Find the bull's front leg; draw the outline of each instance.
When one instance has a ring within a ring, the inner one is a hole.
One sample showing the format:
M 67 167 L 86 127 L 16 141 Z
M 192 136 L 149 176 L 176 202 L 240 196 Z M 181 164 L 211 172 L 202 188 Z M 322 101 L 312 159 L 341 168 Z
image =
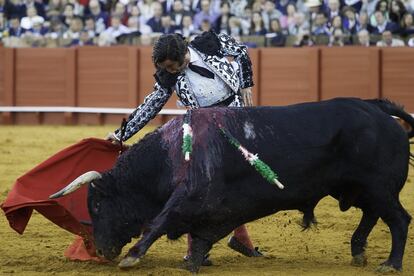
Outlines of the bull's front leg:
M 136 266 L 147 251 L 154 242 L 163 235 L 166 234 L 166 230 L 170 222 L 170 215 L 173 210 L 179 205 L 182 198 L 183 189 L 179 188 L 173 193 L 165 205 L 162 211 L 154 218 L 148 231 L 144 233 L 142 238 L 130 249 L 125 257 L 121 261 L 118 265 L 121 269 L 127 269 Z
M 197 273 L 205 257 L 208 253 L 212 247 L 212 243 L 197 236 L 194 236 L 194 234 L 191 234 L 192 238 L 192 253 L 189 260 L 188 265 L 188 270 L 193 273 Z
M 162 228 L 156 228 L 156 229 L 148 231 L 149 232 L 144 233 L 143 237 L 129 250 L 127 254 L 121 261 L 118 265 L 121 269 L 127 269 L 135 266 L 139 263 L 141 258 L 142 258 L 153 243 L 160 237 L 164 234 L 166 234 L 160 229 Z

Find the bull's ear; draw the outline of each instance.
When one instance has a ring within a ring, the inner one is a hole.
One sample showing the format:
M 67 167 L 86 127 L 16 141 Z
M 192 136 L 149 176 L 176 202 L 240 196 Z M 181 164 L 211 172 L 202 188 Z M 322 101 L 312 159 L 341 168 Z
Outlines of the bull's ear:
M 65 187 L 56 193 L 49 196 L 49 199 L 53 199 L 58 198 L 73 192 L 75 191 L 85 184 L 89 183 L 94 180 L 102 178 L 102 176 L 99 172 L 93 171 L 88 171 L 90 172 L 85 173 L 78 177 L 73 181 Z

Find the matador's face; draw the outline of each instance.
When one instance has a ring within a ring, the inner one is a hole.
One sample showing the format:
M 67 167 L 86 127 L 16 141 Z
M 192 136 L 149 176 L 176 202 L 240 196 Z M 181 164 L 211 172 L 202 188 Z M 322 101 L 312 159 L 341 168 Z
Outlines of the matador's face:
M 161 69 L 163 69 L 170 73 L 174 74 L 182 72 L 186 69 L 190 61 L 190 53 L 188 50 L 187 52 L 182 63 L 181 64 L 177 61 L 175 61 L 168 59 L 163 62 L 157 64 L 157 67 Z

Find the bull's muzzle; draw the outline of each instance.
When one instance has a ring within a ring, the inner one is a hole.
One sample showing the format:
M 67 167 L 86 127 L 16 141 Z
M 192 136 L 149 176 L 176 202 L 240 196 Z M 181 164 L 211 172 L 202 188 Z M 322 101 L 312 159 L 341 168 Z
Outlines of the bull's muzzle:
M 49 198 L 52 199 L 58 198 L 66 195 L 71 193 L 75 191 L 85 184 L 92 182 L 94 180 L 103 178 L 102 177 L 102 175 L 98 172 L 94 171 L 90 171 L 85 173 L 78 177 L 64 188 L 54 194 L 50 195 Z

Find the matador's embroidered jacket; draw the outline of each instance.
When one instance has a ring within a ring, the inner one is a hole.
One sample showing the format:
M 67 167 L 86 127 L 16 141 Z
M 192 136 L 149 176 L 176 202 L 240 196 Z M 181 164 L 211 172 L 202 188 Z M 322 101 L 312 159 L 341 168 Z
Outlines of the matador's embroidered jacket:
M 247 51 L 247 47 L 236 42 L 234 38 L 225 34 L 216 34 L 212 32 L 205 32 L 194 39 L 189 46 L 199 54 L 207 68 L 224 81 L 231 89 L 231 93 L 233 93 L 234 99 L 229 106 L 244 106 L 240 92 L 240 89 L 253 87 L 252 65 Z M 154 91 L 147 96 L 142 104 L 137 107 L 129 116 L 126 124 L 124 134 L 122 138 L 123 142 L 127 140 L 146 125 L 149 121 L 155 117 L 169 99 L 174 89 L 163 88 L 157 81 L 154 86 Z M 200 107 L 193 93 L 189 82 L 184 73 L 181 73 L 176 80 L 175 91 L 182 104 L 191 109 L 195 109 Z M 221 57 L 231 56 L 238 63 L 239 67 L 236 72 L 228 60 Z M 120 129 L 115 130 L 115 136 L 121 140 Z

